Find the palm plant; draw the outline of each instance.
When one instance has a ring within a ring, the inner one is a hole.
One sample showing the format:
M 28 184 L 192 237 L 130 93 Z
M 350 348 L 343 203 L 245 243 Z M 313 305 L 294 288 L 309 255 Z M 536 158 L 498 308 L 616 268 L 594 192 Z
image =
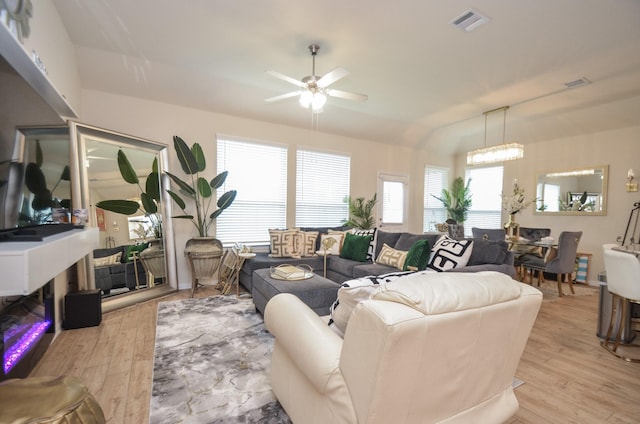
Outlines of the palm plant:
M 199 174 L 206 170 L 206 161 L 201 146 L 195 142 L 190 149 L 180 136 L 173 136 L 175 150 L 183 171 L 190 177 L 190 182 L 186 182 L 170 172 L 165 172 L 179 188 L 182 195 L 194 202 L 196 215 L 186 212 L 186 201 L 177 192 L 166 190 L 185 215 L 173 216 L 173 218 L 190 220 L 196 228 L 200 237 L 207 237 L 209 228 L 215 219 L 227 208 L 233 203 L 237 194 L 236 190 L 227 191 L 219 198 L 216 204 L 217 208 L 209 214 L 215 191 L 223 185 L 228 175 L 228 171 L 221 172 L 209 182 Z
M 463 223 L 466 220 L 468 211 L 472 204 L 470 189 L 470 179 L 467 181 L 466 186 L 462 177 L 457 177 L 453 182 L 452 186 L 450 191 L 443 189 L 441 198 L 434 195 L 432 196 L 441 201 L 447 211 L 449 217 L 454 220 L 459 224 Z
M 154 159 L 151 171 L 145 179 L 145 188 L 143 189 L 139 178 L 136 172 L 125 153 L 119 148 L 117 155 L 118 168 L 124 181 L 130 184 L 137 184 L 140 194 L 140 202 L 129 200 L 105 200 L 96 203 L 96 207 L 109 211 L 125 215 L 133 215 L 137 213 L 142 212 L 151 222 L 155 238 L 162 238 L 162 224 L 160 216 L 157 213 L 160 200 L 160 190 L 157 157 Z
M 375 205 L 377 202 L 377 192 L 371 199 L 365 201 L 364 197 L 361 197 L 354 199 L 347 197 L 347 201 L 349 206 L 349 219 L 344 221 L 344 224 L 353 227 L 363 229 L 370 229 L 375 227 L 375 220 L 373 216 L 373 212 Z

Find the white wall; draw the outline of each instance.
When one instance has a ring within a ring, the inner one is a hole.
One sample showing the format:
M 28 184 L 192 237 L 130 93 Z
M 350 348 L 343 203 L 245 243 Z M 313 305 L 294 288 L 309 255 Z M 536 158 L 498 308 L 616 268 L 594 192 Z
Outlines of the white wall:
M 207 179 L 212 178 L 218 172 L 215 168 L 215 140 L 218 133 L 251 139 L 283 143 L 294 149 L 298 146 L 308 146 L 351 155 L 351 195 L 370 198 L 377 189 L 377 177 L 379 172 L 409 175 L 409 190 L 411 194 L 409 224 L 409 231 L 422 232 L 422 195 L 424 162 L 410 149 L 359 139 L 331 135 L 304 129 L 299 129 L 178 106 L 83 89 L 82 96 L 83 112 L 80 120 L 85 123 L 171 145 L 170 170 L 179 174 L 180 168 L 172 146 L 172 135 L 180 135 L 189 145 L 196 141 L 202 145 L 208 160 Z M 186 241 L 197 234 L 190 222 L 174 219 L 178 276 L 181 288 L 190 287 L 191 280 L 183 250 Z M 291 196 L 286 220 L 289 227 L 294 227 L 293 200 Z M 295 164 L 289 160 L 289 184 L 294 184 Z
M 48 0 L 32 0 L 33 6 L 33 17 L 29 20 L 30 35 L 22 41 L 26 51 L 31 55 L 33 51 L 37 53 L 46 68 L 48 77 L 55 87 L 61 93 L 76 112 L 80 114 L 80 81 L 74 48 L 71 42 L 57 10 L 52 1 Z
M 597 274 L 605 269 L 601 252 L 602 244 L 615 242 L 617 237 L 623 235 L 633 203 L 640 200 L 640 193 L 627 193 L 625 187 L 628 168 L 640 169 L 640 126 L 635 126 L 602 132 L 544 141 L 525 145 L 525 159 L 504 163 L 504 176 L 503 185 L 508 192 L 515 177 L 525 189 L 527 197 L 535 198 L 537 174 L 547 171 L 556 171 L 604 165 L 609 165 L 607 212 L 606 216 L 555 216 L 535 214 L 533 206 L 517 215 L 517 221 L 521 226 L 551 228 L 552 234 L 556 241 L 561 231 L 584 231 L 577 251 L 592 254 L 588 272 L 588 281 L 592 284 L 597 284 Z M 464 162 L 467 158 L 460 155 L 456 161 L 458 174 L 464 175 Z M 503 222 L 508 218 L 503 215 Z

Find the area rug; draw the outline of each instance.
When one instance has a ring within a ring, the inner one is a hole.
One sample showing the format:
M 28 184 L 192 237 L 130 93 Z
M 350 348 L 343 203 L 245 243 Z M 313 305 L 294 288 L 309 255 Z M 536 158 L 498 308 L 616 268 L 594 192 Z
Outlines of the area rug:
M 158 309 L 152 392 L 149 423 L 153 424 L 168 423 L 291 423 L 271 390 L 268 375 L 273 344 L 273 337 L 266 331 L 262 316 L 257 313 L 251 299 L 228 296 L 215 296 L 201 299 L 189 299 L 158 303 Z
M 534 279 L 533 286 L 543 292 L 543 302 L 553 302 L 561 299 L 558 294 L 557 283 L 558 282 L 549 280 L 542 281 L 538 288 L 537 283 Z M 562 289 L 564 296 L 589 296 L 598 293 L 597 287 L 588 286 L 581 284 L 573 283 L 575 294 L 572 294 L 568 283 L 562 283 Z

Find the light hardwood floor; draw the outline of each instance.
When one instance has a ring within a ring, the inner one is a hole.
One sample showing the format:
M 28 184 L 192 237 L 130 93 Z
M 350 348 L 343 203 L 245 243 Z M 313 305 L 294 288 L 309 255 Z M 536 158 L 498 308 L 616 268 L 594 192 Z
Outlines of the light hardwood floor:
M 628 424 L 640 422 L 640 364 L 631 364 L 614 357 L 599 346 L 599 340 L 596 336 L 598 296 L 596 292 L 593 296 L 567 296 L 555 302 L 544 302 L 515 376 L 526 382 L 515 391 L 521 407 L 509 424 L 581 423 L 623 423 Z M 101 326 L 65 331 L 59 336 L 31 375 L 75 375 L 83 380 L 102 406 L 109 423 L 148 423 L 157 302 L 189 297 L 189 290 L 121 310 L 105 313 Z M 212 287 L 205 287 L 198 290 L 196 298 L 218 294 Z

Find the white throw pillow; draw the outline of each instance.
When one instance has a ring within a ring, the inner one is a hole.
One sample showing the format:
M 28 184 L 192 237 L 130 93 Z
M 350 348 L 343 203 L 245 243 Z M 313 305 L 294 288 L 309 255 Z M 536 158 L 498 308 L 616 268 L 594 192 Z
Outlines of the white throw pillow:
M 339 336 L 344 337 L 349 318 L 355 307 L 360 302 L 369 299 L 378 292 L 380 286 L 378 282 L 373 279 L 362 278 L 364 279 L 351 280 L 342 284 L 338 291 L 337 299 L 331 307 L 330 311 L 331 315 L 329 326 L 334 329 Z
M 453 239 L 444 234 L 438 240 L 432 249 L 431 258 L 428 267 L 437 271 L 445 271 L 449 269 L 457 268 L 466 266 L 472 253 L 473 244 L 473 240 L 459 240 Z
M 334 255 L 339 255 L 342 244 L 343 237 L 343 233 L 334 233 L 330 234 L 321 234 L 321 246 L 320 250 L 324 252 L 323 245 L 323 241 L 328 238 L 330 239 L 334 239 L 335 243 L 330 247 L 332 248 L 327 249 L 327 254 Z

